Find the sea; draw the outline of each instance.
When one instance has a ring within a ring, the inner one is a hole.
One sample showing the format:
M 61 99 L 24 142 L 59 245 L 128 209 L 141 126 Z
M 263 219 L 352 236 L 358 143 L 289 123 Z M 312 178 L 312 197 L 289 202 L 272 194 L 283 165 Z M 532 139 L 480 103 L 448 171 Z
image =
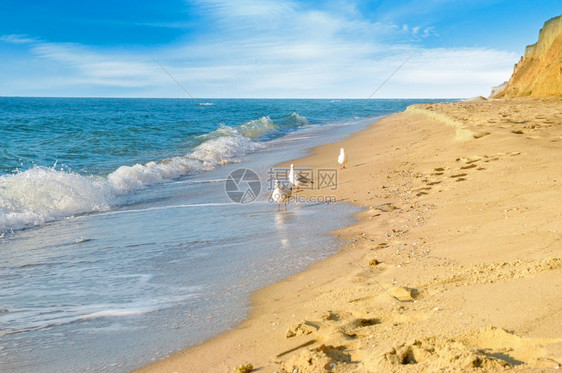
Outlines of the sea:
M 338 251 L 340 244 L 329 232 L 353 223 L 358 207 L 331 199 L 290 202 L 286 212 L 270 199 L 274 180 L 285 174 L 274 165 L 307 155 L 314 146 L 339 141 L 383 117 L 403 110 L 411 104 L 444 100 L 372 99 L 368 100 L 328 99 L 190 99 L 54 98 L 0 97 L 0 372 L 128 372 L 236 327 L 249 313 L 252 292 L 294 274 Z M 337 154 L 327 162 L 327 171 L 337 174 Z M 295 168 L 310 171 L 305 164 L 295 164 Z

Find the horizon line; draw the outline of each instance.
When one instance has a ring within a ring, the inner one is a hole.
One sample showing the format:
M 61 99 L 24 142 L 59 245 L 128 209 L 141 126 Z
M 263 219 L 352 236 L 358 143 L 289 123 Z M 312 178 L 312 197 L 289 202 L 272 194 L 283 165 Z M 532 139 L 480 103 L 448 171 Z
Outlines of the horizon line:
M 292 99 L 297 100 L 307 100 L 305 99 L 314 100 L 397 100 L 402 99 L 406 100 L 417 99 L 441 99 L 445 100 L 466 99 L 470 97 L 387 97 L 375 98 L 353 97 L 195 97 L 195 99 L 203 100 L 246 99 L 290 100 Z M 17 95 L 13 96 L 8 96 L 0 95 L 0 98 L 92 98 L 105 99 L 103 98 L 112 99 L 180 99 L 193 100 L 193 98 L 187 97 L 141 97 L 119 96 L 21 96 Z M 483 96 L 474 96 L 477 97 L 485 97 Z

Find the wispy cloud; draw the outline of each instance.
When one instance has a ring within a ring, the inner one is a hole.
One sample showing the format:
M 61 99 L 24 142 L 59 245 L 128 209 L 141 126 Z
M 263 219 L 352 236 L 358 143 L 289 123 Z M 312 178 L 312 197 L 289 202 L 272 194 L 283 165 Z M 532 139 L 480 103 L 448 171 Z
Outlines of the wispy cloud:
M 75 44 L 37 43 L 30 50 L 40 58 L 52 61 L 74 71 L 82 77 L 94 79 L 98 84 L 111 85 L 123 85 L 133 87 L 143 83 L 137 79 L 149 77 L 155 70 L 153 65 L 142 61 L 139 56 L 128 54 L 110 54 L 94 51 L 81 45 Z
M 27 44 L 36 42 L 38 40 L 29 37 L 28 35 L 22 34 L 10 34 L 8 35 L 4 35 L 0 36 L 0 42 L 3 42 L 13 44 Z
M 247 0 L 235 1 L 209 0 L 189 2 L 208 24 L 203 32 L 173 44 L 144 50 L 130 50 L 114 48 L 97 48 L 75 43 L 51 43 L 26 35 L 3 35 L 0 41 L 24 47 L 38 65 L 51 66 L 50 71 L 58 79 L 53 79 L 61 90 L 72 86 L 72 92 L 83 91 L 83 95 L 110 94 L 112 86 L 119 96 L 182 96 L 181 91 L 151 59 L 152 54 L 196 97 L 365 97 L 413 52 L 413 57 L 380 93 L 380 97 L 459 97 L 486 93 L 489 87 L 507 78 L 517 57 L 511 53 L 482 48 L 430 49 L 421 47 L 416 41 L 435 36 L 439 33 L 432 25 L 394 24 L 391 18 L 366 19 L 352 2 L 337 8 L 319 8 L 295 1 Z M 12 81 L 10 87 L 18 86 Z

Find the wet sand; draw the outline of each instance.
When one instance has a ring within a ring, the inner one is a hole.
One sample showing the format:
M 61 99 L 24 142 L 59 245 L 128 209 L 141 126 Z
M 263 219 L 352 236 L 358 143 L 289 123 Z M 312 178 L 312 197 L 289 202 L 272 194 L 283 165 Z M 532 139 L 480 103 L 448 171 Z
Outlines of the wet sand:
M 142 372 L 231 372 L 239 365 L 251 363 L 258 372 L 384 372 L 484 371 L 556 371 L 562 360 L 562 98 L 528 98 L 466 101 L 452 104 L 422 104 L 384 119 L 342 142 L 316 147 L 310 157 L 294 161 L 295 167 L 336 168 L 340 146 L 350 155 L 346 169 L 337 172 L 337 189 L 319 187 L 318 179 L 313 188 L 297 194 L 305 198 L 332 197 L 364 207 L 357 224 L 331 234 L 343 245 L 340 252 L 299 274 L 258 291 L 251 300 L 254 307 L 249 318 L 236 329 L 138 370 Z M 321 216 L 313 217 L 318 229 L 324 229 Z

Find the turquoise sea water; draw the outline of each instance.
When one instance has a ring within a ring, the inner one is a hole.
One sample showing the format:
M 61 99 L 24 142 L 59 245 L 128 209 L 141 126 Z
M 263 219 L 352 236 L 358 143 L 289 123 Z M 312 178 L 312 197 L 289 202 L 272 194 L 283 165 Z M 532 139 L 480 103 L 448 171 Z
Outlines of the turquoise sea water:
M 290 204 L 288 212 L 278 213 L 267 197 L 271 186 L 270 169 L 274 164 L 303 156 L 312 146 L 339 140 L 380 118 L 421 100 L 274 100 L 182 99 L 0 98 L 0 307 L 0 370 L 17 372 L 98 371 L 124 372 L 202 341 L 234 326 L 246 316 L 250 292 L 297 272 L 336 251 L 337 245 L 327 232 L 352 223 L 356 207 L 340 203 Z M 225 181 L 230 173 L 239 168 L 251 169 L 260 179 L 260 192 L 253 203 L 234 203 L 225 191 Z

